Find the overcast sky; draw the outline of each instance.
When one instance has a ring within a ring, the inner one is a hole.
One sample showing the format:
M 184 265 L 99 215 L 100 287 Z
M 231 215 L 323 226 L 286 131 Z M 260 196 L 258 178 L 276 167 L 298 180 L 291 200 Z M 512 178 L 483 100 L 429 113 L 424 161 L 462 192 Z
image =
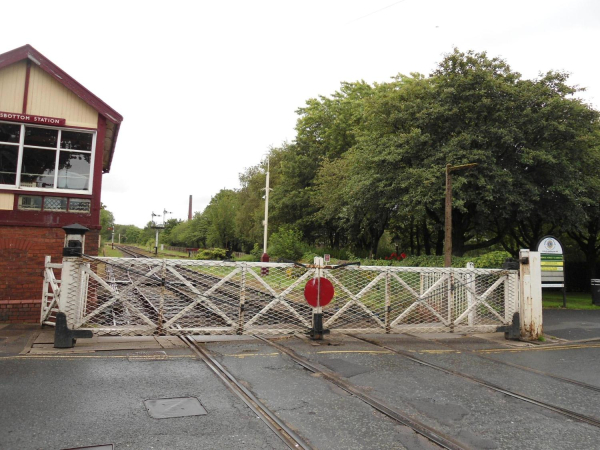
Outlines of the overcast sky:
M 117 223 L 144 226 L 154 212 L 171 211 L 167 218 L 187 218 L 189 194 L 194 196 L 193 211 L 201 211 L 221 188 L 239 188 L 238 176 L 245 168 L 259 163 L 269 148 L 294 139 L 295 112 L 308 98 L 332 94 L 343 81 L 385 82 L 398 73 L 420 72 L 428 75 L 444 55 L 456 47 L 465 52 L 470 49 L 505 58 L 512 68 L 530 79 L 547 70 L 565 70 L 571 73 L 571 83 L 588 88 L 581 96 L 596 108 L 600 107 L 600 64 L 597 50 L 600 39 L 600 0 L 506 0 L 499 2 L 480 0 L 332 0 L 226 1 L 96 2 L 31 1 L 3 3 L 1 53 L 29 43 L 124 116 L 110 173 L 103 176 L 102 200 L 114 214 Z

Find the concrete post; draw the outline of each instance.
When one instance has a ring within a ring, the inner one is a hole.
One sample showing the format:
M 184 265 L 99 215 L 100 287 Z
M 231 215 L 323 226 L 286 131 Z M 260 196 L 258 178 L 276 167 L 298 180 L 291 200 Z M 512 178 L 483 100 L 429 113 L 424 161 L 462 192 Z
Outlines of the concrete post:
M 540 253 L 522 249 L 519 256 L 520 268 L 520 319 L 521 339 L 535 340 L 543 335 L 542 299 L 541 278 L 541 264 Z

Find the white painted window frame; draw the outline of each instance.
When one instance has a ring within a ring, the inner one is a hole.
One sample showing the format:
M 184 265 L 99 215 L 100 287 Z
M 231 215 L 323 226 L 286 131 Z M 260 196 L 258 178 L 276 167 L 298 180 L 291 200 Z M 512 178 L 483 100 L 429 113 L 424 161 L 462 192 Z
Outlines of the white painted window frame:
M 4 145 L 18 146 L 18 154 L 16 178 L 16 182 L 14 185 L 0 184 L 0 189 L 12 189 L 21 190 L 25 192 L 78 194 L 93 195 L 94 173 L 97 131 L 86 129 L 67 127 L 58 127 L 34 125 L 29 124 L 4 121 L 0 121 L 0 123 L 4 123 L 21 126 L 19 143 L 1 143 Z M 57 144 L 55 148 L 29 145 L 25 146 L 28 148 L 56 151 L 56 155 L 54 179 L 54 188 L 21 187 L 21 172 L 24 149 L 25 127 L 50 129 L 58 131 Z M 89 189 L 85 190 L 67 189 L 58 189 L 58 167 L 61 151 L 84 153 L 91 153 L 91 158 L 89 180 Z M 71 131 L 92 134 L 92 151 L 82 150 L 64 149 L 60 148 L 62 131 Z

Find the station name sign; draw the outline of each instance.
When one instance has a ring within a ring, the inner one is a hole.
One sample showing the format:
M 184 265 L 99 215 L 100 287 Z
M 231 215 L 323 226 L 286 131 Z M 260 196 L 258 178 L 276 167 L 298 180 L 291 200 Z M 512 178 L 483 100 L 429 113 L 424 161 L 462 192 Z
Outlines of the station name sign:
M 64 126 L 67 120 L 63 118 L 56 118 L 26 114 L 2 112 L 0 112 L 0 120 L 14 121 L 19 122 L 31 123 L 49 125 L 53 125 Z

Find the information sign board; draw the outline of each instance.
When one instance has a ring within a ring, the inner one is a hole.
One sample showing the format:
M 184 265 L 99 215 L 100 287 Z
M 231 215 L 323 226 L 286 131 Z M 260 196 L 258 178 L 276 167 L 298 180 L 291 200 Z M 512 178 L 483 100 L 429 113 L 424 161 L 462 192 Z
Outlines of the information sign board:
M 564 287 L 564 259 L 562 246 L 558 240 L 551 236 L 546 236 L 538 243 L 537 250 L 540 254 L 541 264 L 541 268 L 542 288 L 560 288 Z

